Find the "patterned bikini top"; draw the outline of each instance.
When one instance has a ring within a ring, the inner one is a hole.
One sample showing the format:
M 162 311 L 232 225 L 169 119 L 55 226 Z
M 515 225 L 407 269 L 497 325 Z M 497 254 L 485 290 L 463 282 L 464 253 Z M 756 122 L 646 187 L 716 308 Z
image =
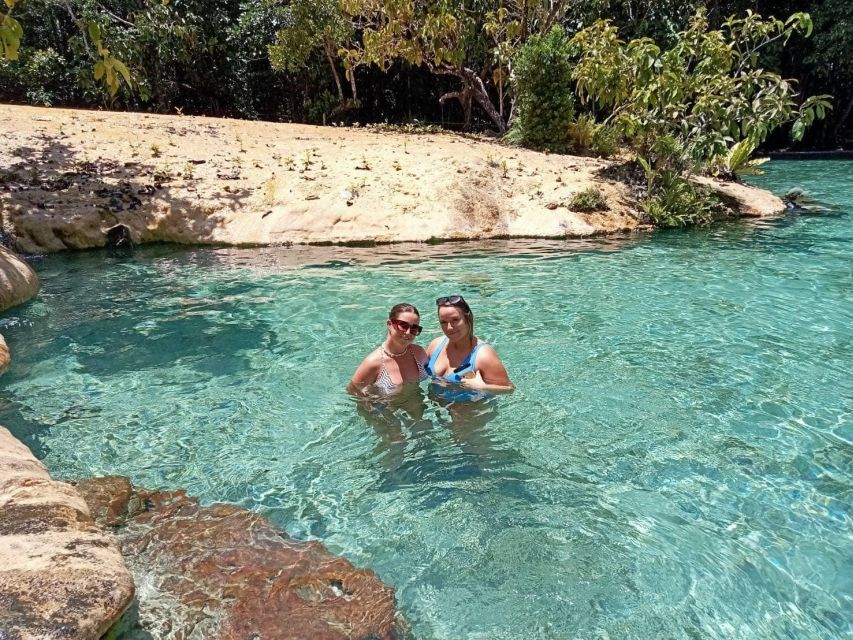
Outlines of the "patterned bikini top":
M 392 380 L 390 374 L 386 368 L 386 364 L 388 357 L 385 353 L 384 349 L 381 350 L 381 369 L 374 383 L 374 387 L 383 395 L 390 395 L 398 391 L 404 384 L 395 384 Z M 417 359 L 411 349 L 407 347 L 407 352 L 413 359 L 417 367 L 418 375 L 418 382 L 426 380 L 429 376 L 426 371 L 423 364 Z

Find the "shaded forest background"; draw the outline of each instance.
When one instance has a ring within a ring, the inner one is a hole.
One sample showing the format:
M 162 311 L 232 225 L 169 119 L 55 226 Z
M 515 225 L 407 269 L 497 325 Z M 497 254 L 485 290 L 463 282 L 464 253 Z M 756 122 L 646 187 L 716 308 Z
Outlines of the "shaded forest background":
M 310 123 L 353 122 L 417 123 L 478 130 L 494 128 L 484 112 L 456 100 L 438 100 L 458 89 L 458 80 L 400 60 L 391 60 L 386 69 L 364 63 L 355 67 L 350 78 L 333 34 L 315 47 L 310 30 L 330 32 L 327 12 L 336 10 L 327 0 L 173 0 L 25 0 L 15 14 L 26 27 L 18 61 L 0 62 L 0 101 L 52 106 L 97 107 Z M 746 9 L 783 18 L 799 10 L 811 13 L 815 31 L 809 39 L 797 35 L 784 47 L 770 47 L 762 53 L 762 66 L 798 81 L 802 95 L 832 94 L 834 109 L 810 130 L 796 148 L 831 149 L 853 145 L 853 3 L 848 0 L 761 0 L 755 3 L 744 0 L 579 0 L 567 4 L 559 19 L 569 36 L 601 18 L 611 18 L 623 39 L 649 37 L 663 45 L 671 42 L 697 8 L 706 8 L 712 28 Z M 81 25 L 90 19 L 102 25 L 110 51 L 129 66 L 135 85 L 109 97 L 92 75 L 93 53 Z M 494 99 L 503 89 L 495 78 L 494 48 L 482 45 L 488 34 L 487 11 L 495 2 L 459 2 L 476 26 L 463 44 L 467 66 L 477 70 Z M 785 131 L 776 132 L 764 145 L 770 148 L 794 147 Z M 284 50 L 270 50 L 283 30 L 292 30 Z M 293 29 L 302 29 L 306 24 L 306 42 L 293 41 Z

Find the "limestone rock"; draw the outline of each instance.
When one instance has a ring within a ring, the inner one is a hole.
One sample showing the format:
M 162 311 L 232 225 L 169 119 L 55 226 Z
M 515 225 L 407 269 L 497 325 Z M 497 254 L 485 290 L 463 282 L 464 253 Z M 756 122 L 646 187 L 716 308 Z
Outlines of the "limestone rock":
M 43 639 L 98 640 L 120 616 L 133 599 L 134 587 L 131 575 L 123 561 L 116 540 L 95 524 L 83 499 L 71 485 L 52 480 L 43 464 L 5 428 L 0 427 L 0 638 L 13 638 L 17 640 Z
M 785 205 L 782 199 L 767 191 L 748 185 L 732 182 L 726 182 L 706 177 L 694 177 L 693 181 L 698 184 L 710 188 L 736 208 L 742 217 L 765 217 L 781 214 L 785 209 Z
M 4 247 L 0 246 L 0 311 L 20 304 L 35 296 L 39 289 L 40 285 L 38 277 L 28 264 L 14 253 Z
M 2 374 L 8 367 L 11 361 L 11 353 L 7 344 L 4 338 L 0 333 L 0 374 Z
M 116 531 L 122 543 L 122 551 L 139 584 L 146 585 L 139 593 L 138 632 L 140 637 L 239 640 L 254 638 L 333 640 L 354 639 L 391 640 L 404 635 L 396 612 L 394 591 L 368 570 L 354 568 L 347 560 L 334 556 L 321 543 L 295 541 L 258 514 L 233 505 L 219 504 L 204 507 L 183 492 L 152 492 L 131 489 L 126 479 L 113 477 L 79 482 L 78 487 L 102 522 L 121 525 Z

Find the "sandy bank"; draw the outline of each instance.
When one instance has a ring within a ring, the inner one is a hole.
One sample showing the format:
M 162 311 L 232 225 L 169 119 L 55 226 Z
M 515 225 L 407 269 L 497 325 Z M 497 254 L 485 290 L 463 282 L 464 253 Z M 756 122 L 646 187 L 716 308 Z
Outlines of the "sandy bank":
M 577 237 L 643 228 L 629 189 L 623 184 L 598 177 L 597 172 L 610 164 L 606 161 L 570 156 L 548 155 L 449 134 L 415 135 L 350 128 L 325 127 L 193 117 L 2 106 L 0 124 L 6 143 L 0 154 L 0 194 L 5 212 L 4 225 L 15 234 L 19 250 L 33 252 L 104 246 L 106 229 L 120 223 L 129 227 L 136 242 L 161 241 L 192 243 L 259 244 L 384 242 L 503 237 Z M 571 196 L 593 185 L 601 190 L 609 205 L 606 211 L 587 213 L 570 210 Z

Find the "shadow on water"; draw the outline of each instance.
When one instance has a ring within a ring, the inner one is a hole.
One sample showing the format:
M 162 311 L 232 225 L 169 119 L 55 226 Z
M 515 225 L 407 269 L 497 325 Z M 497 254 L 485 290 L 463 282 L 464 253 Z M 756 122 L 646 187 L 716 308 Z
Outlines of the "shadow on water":
M 480 394 L 470 397 L 452 397 L 432 383 L 426 391 L 418 385 L 411 385 L 394 396 L 381 399 L 356 399 L 357 412 L 373 430 L 378 439 L 373 451 L 373 461 L 379 465 L 382 475 L 380 490 L 387 492 L 414 488 L 430 504 L 442 501 L 448 493 L 458 490 L 467 481 L 488 477 L 502 484 L 516 479 L 513 469 L 524 462 L 519 453 L 503 444 L 490 429 L 490 425 L 499 415 L 500 397 Z

